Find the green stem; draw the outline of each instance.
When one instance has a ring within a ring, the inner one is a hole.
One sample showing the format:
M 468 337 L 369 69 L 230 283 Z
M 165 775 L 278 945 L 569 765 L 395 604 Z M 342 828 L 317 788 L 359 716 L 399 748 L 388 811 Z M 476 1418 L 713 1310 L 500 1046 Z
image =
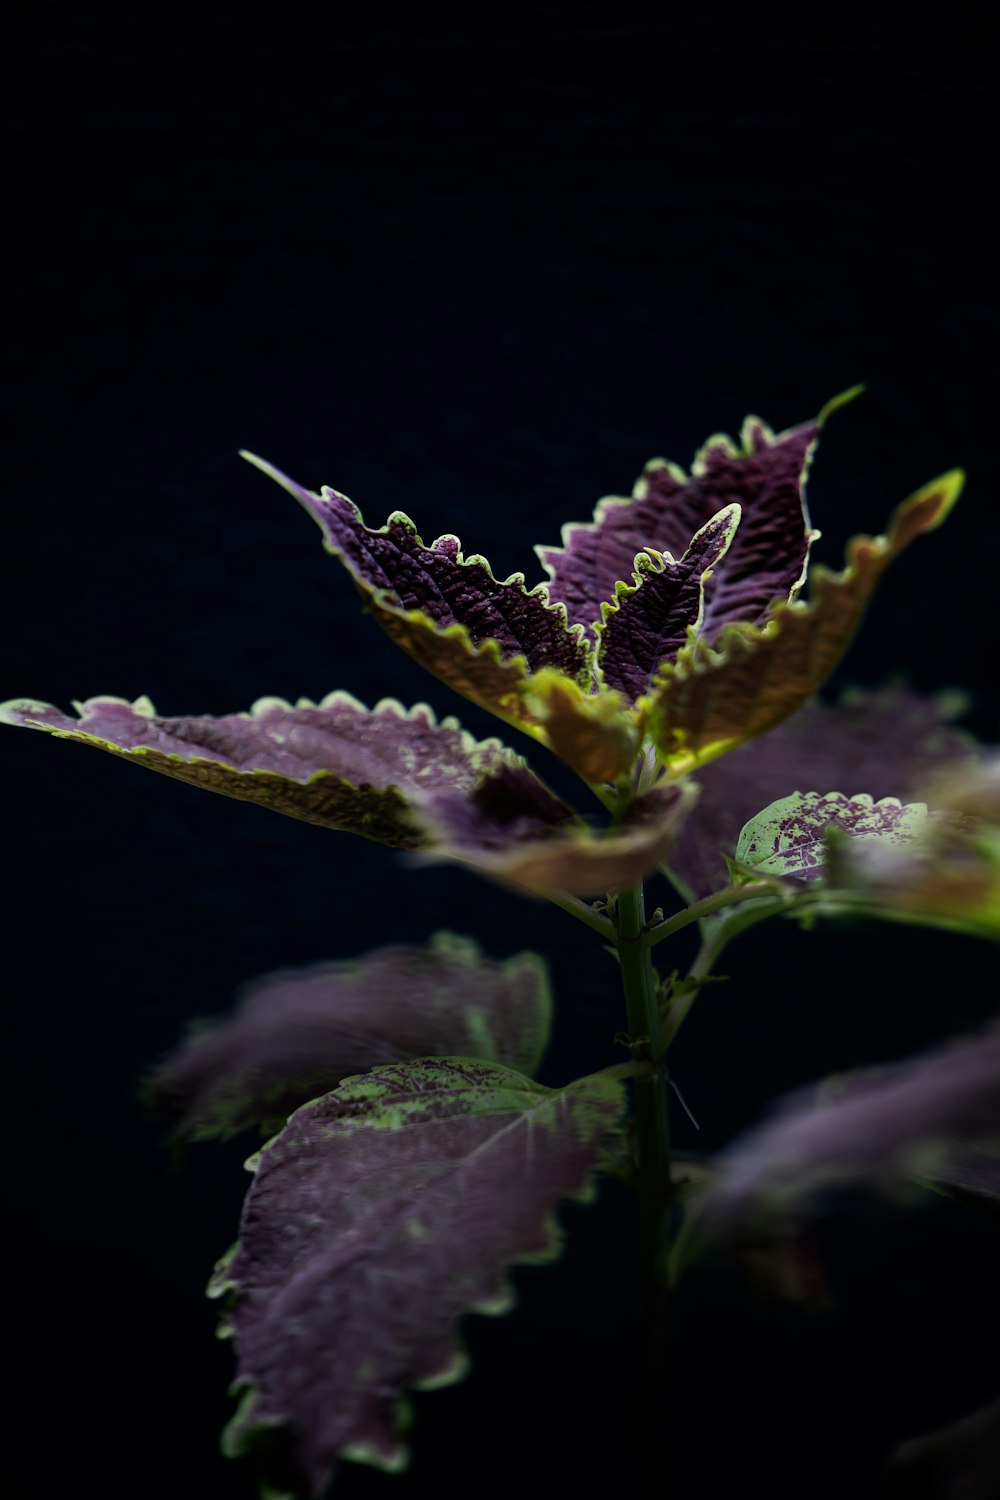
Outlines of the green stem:
M 761 910 L 761 915 L 769 915 L 787 904 L 789 897 L 776 893 L 773 882 L 761 881 L 728 887 L 686 908 L 669 919 L 647 929 L 642 938 L 643 943 L 650 947 L 688 926 L 717 912 L 745 902 L 768 900 L 767 910 Z
M 617 900 L 617 945 L 627 1009 L 629 1033 L 637 1059 L 651 1063 L 648 1075 L 636 1077 L 634 1088 L 639 1207 L 639 1264 L 640 1286 L 637 1378 L 640 1406 L 652 1417 L 659 1406 L 662 1392 L 669 1237 L 670 1147 L 666 1069 L 663 1064 L 656 980 L 648 947 L 643 941 L 645 921 L 642 885 L 620 891 Z
M 615 941 L 615 931 L 609 919 L 579 898 L 564 892 L 549 892 L 549 898 L 553 903 L 592 929 L 610 943 Z

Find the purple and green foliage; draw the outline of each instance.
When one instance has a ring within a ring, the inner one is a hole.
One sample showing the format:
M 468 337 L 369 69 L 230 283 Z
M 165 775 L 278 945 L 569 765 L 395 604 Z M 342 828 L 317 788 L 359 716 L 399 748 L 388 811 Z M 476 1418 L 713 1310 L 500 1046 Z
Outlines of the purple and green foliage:
M 712 438 L 696 459 L 691 476 L 659 459 L 649 465 L 630 498 L 601 501 L 592 524 L 565 527 L 563 547 L 539 549 L 550 581 L 527 590 L 522 573 L 500 582 L 478 554 L 466 559 L 450 534 L 425 546 L 409 518 L 396 510 L 381 529 L 368 528 L 354 503 L 330 487 L 315 495 L 253 454 L 244 455 L 296 497 L 322 528 L 327 548 L 343 563 L 377 621 L 415 659 L 457 691 L 544 743 L 591 783 L 626 782 L 642 742 L 649 739 L 668 774 L 682 775 L 774 726 L 810 699 L 838 662 L 886 565 L 918 535 L 940 524 L 957 498 L 963 478 L 957 470 L 926 486 L 895 511 L 885 537 L 854 539 L 843 574 L 818 571 L 809 605 L 798 602 L 812 539 L 802 485 L 819 430 L 827 415 L 855 392 L 832 401 L 816 421 L 776 436 L 757 418 L 747 418 L 739 447 L 723 435 Z
M 849 797 L 841 793 L 796 792 L 770 804 L 745 825 L 736 844 L 736 863 L 756 875 L 815 880 L 824 876 L 829 835 L 835 832 L 844 837 L 877 842 L 881 847 L 910 843 L 921 835 L 929 814 L 923 803 L 903 804 L 893 797 L 876 802 L 866 793 Z
M 734 856 L 741 829 L 753 815 L 795 789 L 805 793 L 824 792 L 833 787 L 860 787 L 877 802 L 891 796 L 916 801 L 929 793 L 932 781 L 943 772 L 975 767 L 982 750 L 971 737 L 951 725 L 955 704 L 947 699 L 924 698 L 896 684 L 878 691 L 848 694 L 834 706 L 814 701 L 776 728 L 701 769 L 694 778 L 701 790 L 696 816 L 685 823 L 669 861 L 669 874 L 691 899 L 703 899 L 724 882 L 723 856 Z
M 496 1064 L 444 1057 L 381 1067 L 302 1107 L 258 1156 L 235 1250 L 219 1264 L 211 1294 L 232 1296 L 222 1331 L 236 1337 L 241 1407 L 225 1433 L 225 1451 L 238 1455 L 285 1432 L 310 1494 L 320 1495 L 344 1457 L 398 1470 L 409 1457 L 400 1434 L 404 1392 L 452 1383 L 466 1372 L 456 1325 L 464 1313 L 505 1313 L 515 1300 L 506 1272 L 513 1264 L 548 1261 L 559 1255 L 560 1239 L 553 1213 L 561 1199 L 588 1197 L 592 1177 L 624 1111 L 623 1088 L 615 1069 L 552 1091 Z
M 477 742 L 451 719 L 438 723 L 426 704 L 407 711 L 390 699 L 369 710 L 348 694 L 336 691 L 317 705 L 302 699 L 294 706 L 275 698 L 260 699 L 249 712 L 220 717 L 158 718 L 149 700 L 93 699 L 79 705 L 76 720 L 47 704 L 17 699 L 0 706 L 0 719 L 101 748 L 162 774 L 326 827 L 347 831 L 431 858 L 455 859 L 537 896 L 560 891 L 593 895 L 642 878 L 666 858 L 693 799 L 693 788 L 661 787 L 635 802 L 617 828 L 597 835 L 540 781 L 523 760 L 494 740 Z
M 536 1071 L 549 1034 L 551 998 L 545 964 L 536 954 L 522 953 L 500 962 L 485 958 L 471 940 L 440 932 L 425 946 L 390 946 L 357 959 L 274 973 L 247 986 L 233 1015 L 220 1022 L 201 1025 L 154 1071 L 148 1090 L 153 1102 L 178 1116 L 176 1135 L 189 1139 L 223 1138 L 257 1124 L 269 1133 L 278 1130 L 293 1110 L 337 1086 L 344 1078 L 384 1063 L 456 1054 L 510 1067 L 529 1077 Z
M 445 684 L 547 747 L 580 775 L 606 823 L 595 829 L 498 740 L 476 741 L 454 721 L 386 699 L 370 710 L 342 691 L 315 702 L 261 698 L 246 714 L 160 718 L 147 699 L 91 698 L 72 716 L 28 698 L 0 705 L 0 719 L 103 749 L 136 765 L 321 826 L 377 840 L 416 861 L 449 860 L 559 906 L 595 930 L 619 962 L 632 1062 L 551 1090 L 532 1081 L 549 1029 L 549 994 L 542 962 L 528 954 L 493 962 L 465 940 L 441 934 L 424 948 L 384 946 L 366 958 L 273 975 L 251 987 L 233 1016 L 196 1031 L 155 1073 L 150 1093 L 180 1116 L 177 1135 L 194 1140 L 262 1124 L 278 1132 L 257 1156 L 237 1247 L 219 1266 L 211 1291 L 228 1299 L 224 1330 L 236 1338 L 242 1404 L 224 1439 L 227 1453 L 258 1452 L 316 1498 L 346 1458 L 397 1469 L 407 1460 L 400 1427 L 407 1391 L 446 1383 L 462 1374 L 460 1318 L 511 1306 L 510 1267 L 558 1254 L 557 1204 L 589 1194 L 597 1171 L 612 1164 L 640 1196 L 641 1361 L 654 1385 L 663 1370 L 657 1320 L 680 1185 L 671 1175 L 665 1056 L 728 941 L 769 915 L 874 915 L 1000 937 L 1000 774 L 936 704 L 895 688 L 825 708 L 811 701 L 847 648 L 884 569 L 915 538 L 941 524 L 962 489 L 959 470 L 924 486 L 894 511 L 884 536 L 853 538 L 843 572 L 806 571 L 813 539 L 803 486 L 822 423 L 851 391 L 810 422 L 778 434 L 751 416 L 737 442 L 715 435 L 687 473 L 659 458 L 647 465 L 630 498 L 602 499 L 591 522 L 563 528 L 562 546 L 537 548 L 549 580 L 528 589 L 521 573 L 502 580 L 449 534 L 428 545 L 399 510 L 377 529 L 337 490 L 312 494 L 259 459 L 251 460 L 303 503 L 383 630 Z M 1000 1129 L 1000 1031 L 832 1088 L 820 1104 L 800 1102 L 687 1182 L 697 1228 L 731 1241 L 829 1176 L 911 1175 L 963 1201 L 996 1204 Z M 688 974 L 664 982 L 651 965 L 652 947 L 698 922 L 703 943 Z M 673 916 L 645 918 L 643 878 L 662 867 L 689 903 Z M 792 1252 L 778 1276 L 801 1286 L 801 1260 Z M 633 1121 L 622 1131 L 625 1078 L 633 1082 Z M 670 1411 L 667 1393 L 651 1390 L 649 1411 Z

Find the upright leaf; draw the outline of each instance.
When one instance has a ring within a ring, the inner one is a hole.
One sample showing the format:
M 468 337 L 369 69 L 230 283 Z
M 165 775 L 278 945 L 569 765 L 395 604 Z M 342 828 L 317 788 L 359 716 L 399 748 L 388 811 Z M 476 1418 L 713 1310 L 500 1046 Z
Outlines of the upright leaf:
M 604 683 L 634 703 L 646 693 L 663 662 L 674 659 L 683 645 L 702 628 L 707 584 L 738 533 L 741 507 L 735 504 L 720 511 L 695 535 L 680 561 L 651 550 L 634 558 L 634 584 L 619 584 L 613 605 L 605 605 L 599 632 L 598 662 Z
M 515 1263 L 550 1261 L 560 1249 L 553 1211 L 560 1200 L 587 1194 L 607 1136 L 618 1128 L 623 1106 L 622 1083 L 610 1073 L 584 1079 L 561 1090 L 548 1090 L 502 1067 L 460 1059 L 427 1060 L 379 1069 L 300 1109 L 259 1156 L 235 1252 L 220 1264 L 210 1292 L 234 1296 L 224 1329 L 237 1339 L 242 1406 L 226 1432 L 225 1450 L 233 1455 L 253 1450 L 259 1438 L 284 1433 L 311 1494 L 318 1497 L 344 1458 L 398 1470 L 409 1458 L 400 1433 L 401 1402 L 407 1389 L 447 1384 L 465 1373 L 456 1324 L 466 1312 L 500 1313 L 514 1302 L 506 1270 Z
M 707 595 L 705 631 L 713 639 L 728 622 L 756 622 L 776 598 L 791 598 L 801 583 L 812 538 L 802 488 L 821 423 L 826 415 L 853 393 L 830 403 L 819 419 L 776 436 L 757 417 L 746 418 L 739 447 L 723 434 L 710 438 L 694 460 L 690 477 L 662 458 L 649 462 L 629 499 L 613 497 L 600 501 L 592 523 L 564 526 L 561 546 L 535 549 L 550 575 L 550 597 L 565 604 L 570 622 L 592 629 L 601 618 L 601 603 L 614 598 L 617 585 L 630 579 L 636 555 L 651 548 L 680 558 L 697 532 L 721 509 L 737 502 L 744 510 L 739 532 Z
M 895 510 L 885 536 L 856 538 L 849 544 L 847 568 L 837 576 L 818 568 L 812 576 L 809 602 L 778 603 L 763 626 L 731 625 L 724 633 L 716 650 L 703 637 L 682 649 L 674 662 L 663 667 L 650 700 L 649 728 L 662 759 L 670 765 L 674 774 L 687 773 L 771 728 L 808 701 L 828 677 L 851 640 L 884 568 L 917 536 L 940 525 L 959 496 L 964 476 L 955 470 L 921 489 Z

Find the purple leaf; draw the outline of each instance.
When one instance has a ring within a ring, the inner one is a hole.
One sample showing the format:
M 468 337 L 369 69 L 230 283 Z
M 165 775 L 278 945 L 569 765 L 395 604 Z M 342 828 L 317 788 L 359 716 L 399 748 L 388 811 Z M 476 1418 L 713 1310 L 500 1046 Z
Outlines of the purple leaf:
M 504 778 L 500 775 L 482 784 L 481 795 L 463 798 L 445 793 L 434 799 L 431 812 L 441 832 L 440 855 L 431 852 L 418 858 L 433 860 L 441 856 L 468 860 L 479 872 L 540 897 L 559 890 L 582 896 L 601 895 L 642 881 L 669 858 L 679 833 L 696 800 L 698 791 L 689 783 L 664 784 L 637 798 L 614 828 L 597 835 L 586 828 L 566 826 L 547 837 L 533 836 L 516 821 L 507 824 L 501 806 Z M 503 829 L 504 837 L 496 837 L 496 829 Z
M 563 546 L 535 549 L 551 577 L 550 598 L 565 603 L 569 621 L 591 629 L 600 619 L 602 602 L 615 598 L 617 585 L 631 578 L 636 554 L 652 549 L 680 558 L 697 532 L 719 511 L 737 502 L 744 515 L 736 538 L 707 595 L 704 628 L 711 639 L 729 622 L 756 623 L 776 598 L 792 598 L 803 579 L 811 536 L 802 488 L 821 422 L 854 391 L 828 404 L 820 418 L 775 437 L 763 422 L 751 416 L 744 422 L 740 448 L 722 434 L 709 439 L 694 461 L 690 478 L 679 468 L 659 458 L 648 464 L 630 499 L 608 498 L 598 504 L 593 524 L 571 524 L 563 529 Z
M 940 525 L 958 498 L 964 478 L 955 470 L 921 489 L 895 510 L 885 536 L 854 538 L 848 547 L 848 566 L 837 576 L 819 568 L 812 576 L 809 602 L 778 603 L 764 627 L 731 625 L 724 633 L 716 651 L 703 638 L 681 649 L 674 663 L 663 666 L 652 695 L 648 725 L 660 756 L 677 773 L 688 773 L 773 727 L 808 701 L 825 681 L 851 640 L 874 589 L 889 563 L 917 536 Z
M 398 1470 L 409 1457 L 400 1435 L 400 1406 L 406 1389 L 449 1384 L 464 1374 L 465 1362 L 457 1340 L 457 1320 L 467 1312 L 505 1312 L 513 1302 L 507 1267 L 555 1258 L 560 1244 L 552 1212 L 561 1199 L 586 1195 L 606 1139 L 617 1127 L 624 1107 L 621 1082 L 606 1072 L 553 1092 L 500 1067 L 458 1059 L 428 1060 L 378 1069 L 301 1108 L 259 1156 L 236 1250 L 220 1264 L 210 1292 L 236 1296 L 223 1331 L 235 1334 L 239 1358 L 237 1385 L 246 1395 L 224 1438 L 224 1449 L 232 1456 L 253 1449 L 257 1436 L 284 1432 L 311 1495 L 319 1496 L 344 1457 Z
M 473 941 L 440 932 L 425 946 L 391 946 L 360 958 L 274 973 L 245 987 L 237 1010 L 223 1021 L 200 1026 L 154 1071 L 149 1090 L 153 1102 L 180 1116 L 176 1134 L 193 1140 L 226 1137 L 258 1123 L 277 1131 L 292 1110 L 335 1087 L 344 1078 L 385 1062 L 457 1054 L 506 1065 L 528 1076 L 535 1072 L 548 1036 L 551 1002 L 545 963 L 534 954 L 522 953 L 500 962 L 483 957 Z
M 928 815 L 925 803 L 901 804 L 896 798 L 887 798 L 875 803 L 870 795 L 860 793 L 850 797 L 838 792 L 795 792 L 770 804 L 744 826 L 736 846 L 736 862 L 759 875 L 815 881 L 825 873 L 827 837 L 831 830 L 842 836 L 893 846 L 913 842 L 924 830 Z
M 741 828 L 753 813 L 796 787 L 805 792 L 821 792 L 832 786 L 865 787 L 877 801 L 889 796 L 908 798 L 920 791 L 939 768 L 974 763 L 980 749 L 970 736 L 949 726 L 951 707 L 945 700 L 922 697 L 896 685 L 879 691 L 847 696 L 835 706 L 812 702 L 770 732 L 703 767 L 694 778 L 703 790 L 696 816 L 686 821 L 669 862 L 671 873 L 695 901 L 709 895 L 725 884 L 723 854 L 733 855 Z
M 1000 1135 L 1000 1028 L 995 1027 L 979 1036 L 961 1041 L 909 1061 L 824 1085 L 824 1101 L 817 1104 L 811 1091 L 793 1098 L 772 1120 L 743 1138 L 720 1157 L 722 1175 L 708 1200 L 706 1222 L 731 1232 L 760 1213 L 780 1212 L 830 1176 L 853 1179 L 933 1175 L 945 1152 L 962 1143 L 973 1143 Z
M 547 667 L 588 691 L 593 679 L 592 653 L 580 628 L 568 626 L 563 606 L 550 604 L 544 584 L 527 591 L 522 573 L 503 581 L 495 579 L 487 561 L 478 555 L 465 559 L 455 536 L 444 536 L 426 547 L 409 518 L 397 510 L 380 530 L 366 527 L 355 504 L 327 486 L 318 497 L 251 453 L 243 455 L 292 494 L 322 527 L 327 548 L 344 563 L 378 623 L 409 654 L 455 690 L 512 723 L 530 730 L 537 722 L 525 708 L 524 697 L 533 675 Z
M 650 551 L 635 556 L 634 584 L 619 584 L 613 605 L 605 605 L 603 621 L 599 626 L 598 662 L 605 684 L 634 702 L 647 692 L 657 671 L 665 661 L 673 660 L 692 634 L 700 630 L 704 616 L 706 585 L 738 533 L 740 507 L 734 504 L 719 512 L 696 534 L 679 562 L 666 554 Z
M 446 787 L 471 791 L 483 775 L 504 763 L 505 753 L 496 741 L 477 744 L 452 719 L 437 723 L 431 710 L 422 704 L 407 712 L 391 699 L 370 711 L 347 693 L 334 692 L 317 705 L 302 699 L 295 707 L 277 698 L 262 698 L 247 712 L 218 717 L 157 717 L 149 699 L 94 698 L 76 706 L 80 716 L 77 720 L 48 705 L 20 699 L 0 706 L 0 719 L 98 747 L 174 778 L 324 826 L 351 831 L 395 847 L 420 848 L 429 842 L 429 834 L 416 813 L 424 796 Z
M 303 699 L 294 707 L 275 698 L 261 699 L 248 713 L 219 717 L 158 718 L 148 700 L 92 699 L 80 706 L 77 720 L 46 704 L 19 700 L 0 706 L 0 719 L 99 747 L 163 774 L 330 828 L 356 833 L 391 846 L 455 859 L 537 896 L 565 890 L 575 894 L 602 894 L 619 882 L 632 882 L 651 872 L 670 853 L 692 794 L 670 791 L 638 806 L 631 818 L 613 831 L 596 835 L 513 753 L 494 740 L 477 742 L 451 719 L 438 723 L 426 704 L 407 711 L 390 699 L 369 710 L 341 691 L 314 705 Z

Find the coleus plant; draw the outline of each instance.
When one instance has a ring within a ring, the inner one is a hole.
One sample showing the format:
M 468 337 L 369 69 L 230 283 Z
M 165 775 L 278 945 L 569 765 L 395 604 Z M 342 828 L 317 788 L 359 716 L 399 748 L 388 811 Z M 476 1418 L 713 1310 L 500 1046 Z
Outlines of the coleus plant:
M 464 1371 L 459 1319 L 510 1305 L 509 1268 L 558 1253 L 557 1204 L 589 1195 L 601 1170 L 624 1174 L 638 1194 L 645 1381 L 656 1383 L 664 1289 L 700 1236 L 729 1237 L 830 1170 L 923 1172 L 938 1188 L 984 1200 L 998 1190 L 990 1139 L 1000 1133 L 996 1036 L 861 1084 L 795 1109 L 715 1165 L 671 1166 L 666 1057 L 686 1014 L 732 937 L 762 919 L 859 913 L 1000 934 L 1000 838 L 995 766 L 931 704 L 896 687 L 827 707 L 814 698 L 845 650 L 883 571 L 910 542 L 945 519 L 962 487 L 958 470 L 936 479 L 898 506 L 882 535 L 852 540 L 843 572 L 807 568 L 814 539 L 803 488 L 821 426 L 854 391 L 830 403 L 817 419 L 778 434 L 751 416 L 738 443 L 720 434 L 706 442 L 688 474 L 661 459 L 648 463 L 631 497 L 601 500 L 592 522 L 565 527 L 561 545 L 537 549 L 549 580 L 529 589 L 519 573 L 503 581 L 448 534 L 427 545 L 401 511 L 376 529 L 335 489 L 315 494 L 248 454 L 307 509 L 382 630 L 435 676 L 566 762 L 606 814 L 602 830 L 554 794 L 522 757 L 495 739 L 476 742 L 455 720 L 386 700 L 369 709 L 342 691 L 315 702 L 260 698 L 246 714 L 162 718 L 147 699 L 89 698 L 74 717 L 31 699 L 3 704 L 3 720 L 97 747 L 166 775 L 429 859 L 454 861 L 560 907 L 597 933 L 619 960 L 630 1061 L 552 1089 L 533 1081 L 549 1030 L 550 990 L 542 961 L 528 953 L 497 962 L 453 934 L 259 982 L 231 1018 L 194 1033 L 158 1071 L 152 1092 L 177 1110 L 179 1136 L 206 1139 L 260 1124 L 271 1137 L 256 1156 L 237 1246 L 220 1262 L 211 1285 L 236 1344 L 241 1405 L 224 1438 L 227 1453 L 260 1452 L 266 1476 L 280 1438 L 285 1493 L 323 1494 L 345 1458 L 402 1468 L 406 1391 L 451 1382 Z M 686 977 L 658 975 L 651 950 L 696 923 L 702 945 Z M 660 869 L 675 886 L 680 909 L 645 915 L 643 880 Z M 914 1107 L 929 1077 L 937 1107 Z M 932 801 L 900 801 L 926 786 Z

